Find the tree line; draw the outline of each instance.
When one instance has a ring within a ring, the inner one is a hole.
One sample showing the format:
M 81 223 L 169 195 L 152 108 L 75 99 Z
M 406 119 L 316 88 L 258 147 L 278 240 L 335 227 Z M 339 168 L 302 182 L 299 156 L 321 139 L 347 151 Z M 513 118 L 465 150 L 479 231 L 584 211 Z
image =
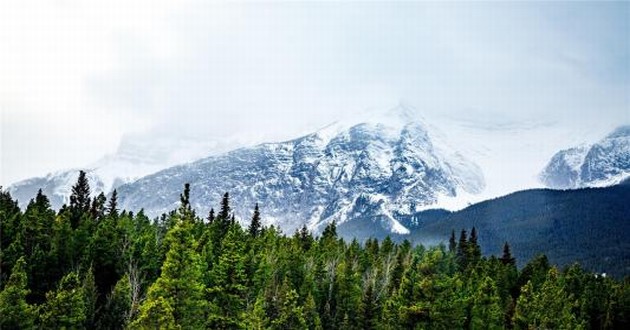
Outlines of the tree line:
M 584 271 L 577 263 L 561 270 L 550 264 L 544 255 L 537 256 L 519 270 L 506 242 L 500 256 L 482 257 L 476 229 L 453 231 L 447 245 L 426 247 L 405 241 L 399 244 L 389 239 L 346 242 L 337 235 L 335 222 L 328 224 L 319 236 L 315 236 L 304 227 L 288 236 L 273 226 L 263 226 L 257 204 L 246 227 L 237 222 L 232 212 L 229 194 L 225 193 L 217 212 L 211 210 L 207 216 L 199 216 L 190 206 L 190 186 L 186 184 L 181 195 L 179 208 L 152 220 L 142 213 L 119 210 L 116 190 L 108 200 L 104 194 L 92 197 L 85 173 L 81 172 L 67 204 L 57 212 L 51 209 L 48 198 L 40 191 L 22 212 L 7 190 L 0 190 L 0 329 L 376 329 L 630 329 L 630 287 L 628 279 L 622 281 Z

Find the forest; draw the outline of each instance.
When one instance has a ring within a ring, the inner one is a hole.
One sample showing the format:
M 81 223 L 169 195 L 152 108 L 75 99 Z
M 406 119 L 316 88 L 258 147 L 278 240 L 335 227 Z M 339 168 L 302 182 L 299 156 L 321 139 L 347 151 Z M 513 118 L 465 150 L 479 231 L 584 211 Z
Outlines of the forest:
M 305 227 L 294 233 L 284 233 L 272 226 L 263 226 L 258 205 L 252 205 L 252 218 L 237 222 L 232 213 L 229 194 L 207 215 L 198 215 L 190 204 L 190 185 L 183 186 L 178 209 L 151 220 L 142 211 L 134 212 L 119 209 L 116 190 L 107 198 L 103 193 L 92 197 L 85 173 L 81 172 L 67 204 L 58 211 L 52 210 L 48 198 L 40 191 L 22 211 L 8 191 L 0 189 L 0 329 L 630 329 L 630 279 L 621 280 L 586 271 L 576 264 L 560 269 L 550 263 L 544 254 L 528 260 L 520 270 L 507 241 L 495 256 L 482 256 L 479 237 L 485 234 L 475 228 L 453 228 L 447 244 L 427 247 L 404 240 L 398 244 L 389 238 L 346 241 L 338 236 L 335 222 L 331 223 L 317 236 Z

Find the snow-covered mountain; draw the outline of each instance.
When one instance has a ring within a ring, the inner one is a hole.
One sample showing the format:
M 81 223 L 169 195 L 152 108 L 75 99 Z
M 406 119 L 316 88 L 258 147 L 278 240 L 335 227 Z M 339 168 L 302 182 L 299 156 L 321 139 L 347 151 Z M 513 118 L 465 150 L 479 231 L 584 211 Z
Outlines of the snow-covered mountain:
M 114 154 L 105 156 L 96 162 L 85 167 L 58 171 L 50 173 L 45 176 L 32 178 L 17 182 L 9 186 L 9 193 L 19 201 L 21 206 L 25 207 L 29 200 L 35 197 L 39 188 L 49 197 L 52 207 L 56 209 L 60 208 L 63 204 L 68 203 L 72 185 L 76 183 L 80 169 L 85 171 L 91 187 L 91 192 L 93 196 L 103 192 L 107 194 L 122 184 L 134 181 L 144 176 L 176 164 L 197 159 L 208 155 L 209 150 L 217 150 L 216 142 L 191 139 L 180 139 L 176 140 L 151 136 L 143 136 L 131 135 L 123 138 L 118 149 Z
M 425 208 L 438 206 L 441 200 L 455 197 L 461 194 L 476 194 L 484 189 L 485 183 L 481 169 L 451 147 L 413 111 L 401 105 L 387 112 L 375 114 L 358 122 L 339 122 L 297 139 L 278 143 L 268 143 L 202 159 L 192 163 L 167 169 L 118 188 L 121 207 L 132 210 L 144 209 L 147 214 L 156 215 L 176 208 L 184 183 L 191 182 L 191 205 L 202 214 L 217 206 L 224 192 L 230 192 L 237 217 L 247 222 L 255 203 L 260 203 L 264 223 L 277 225 L 286 232 L 291 232 L 305 224 L 314 231 L 332 220 L 342 223 L 349 219 L 372 221 L 393 233 L 409 233 L 398 220 L 401 216 L 412 214 Z
M 540 175 L 540 179 L 547 187 L 558 189 L 568 189 L 584 187 L 606 186 L 618 183 L 630 176 L 630 125 L 619 127 L 595 144 L 586 146 L 581 146 L 559 151 L 551 159 Z

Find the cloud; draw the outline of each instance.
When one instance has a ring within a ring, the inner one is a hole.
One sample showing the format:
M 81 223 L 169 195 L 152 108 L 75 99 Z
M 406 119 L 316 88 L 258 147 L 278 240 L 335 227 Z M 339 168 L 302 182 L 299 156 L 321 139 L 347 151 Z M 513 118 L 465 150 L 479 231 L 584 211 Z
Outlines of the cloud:
M 0 105 L 2 109 L 2 183 L 60 168 L 85 164 L 114 149 L 122 135 L 129 132 L 214 139 L 238 136 L 246 142 L 283 139 L 320 127 L 342 115 L 393 106 L 402 98 L 424 112 L 457 114 L 472 107 L 488 114 L 502 112 L 510 116 L 543 117 L 578 126 L 593 120 L 628 123 L 630 60 L 628 3 L 587 4 L 583 3 L 515 3 L 493 4 L 467 3 L 364 3 L 360 4 L 320 3 L 248 4 L 213 3 L 204 1 L 115 1 L 90 2 L 74 1 L 8 1 L 0 5 L 0 46 L 11 51 L 0 53 Z

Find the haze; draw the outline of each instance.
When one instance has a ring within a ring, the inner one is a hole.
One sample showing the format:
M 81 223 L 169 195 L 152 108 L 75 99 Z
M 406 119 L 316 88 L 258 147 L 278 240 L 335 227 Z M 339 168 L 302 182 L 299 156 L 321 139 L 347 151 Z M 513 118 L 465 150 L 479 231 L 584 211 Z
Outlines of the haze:
M 499 115 L 519 121 L 533 119 L 570 128 L 609 127 L 630 122 L 630 2 L 531 3 L 310 3 L 210 4 L 205 1 L 6 1 L 0 3 L 0 184 L 4 186 L 23 178 L 43 175 L 54 170 L 82 166 L 115 151 L 124 135 L 177 140 L 232 141 L 234 145 L 286 139 L 322 126 L 342 116 L 349 116 L 371 109 L 392 107 L 403 100 L 425 115 L 470 118 L 469 111 L 474 109 L 477 122 Z

